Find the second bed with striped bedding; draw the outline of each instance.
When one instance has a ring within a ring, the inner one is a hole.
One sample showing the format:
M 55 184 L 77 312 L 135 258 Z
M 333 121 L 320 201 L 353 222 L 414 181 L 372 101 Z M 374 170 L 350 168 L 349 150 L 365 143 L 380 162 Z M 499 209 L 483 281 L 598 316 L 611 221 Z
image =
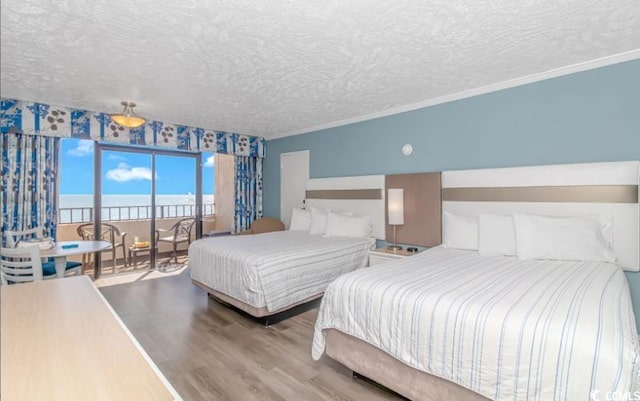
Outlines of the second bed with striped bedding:
M 326 291 L 316 324 L 313 346 L 313 358 L 318 360 L 324 352 L 324 329 L 333 328 L 367 342 L 414 368 L 454 382 L 491 399 L 500 400 L 589 400 L 593 392 L 626 394 L 637 389 L 639 355 L 635 323 L 627 281 L 621 268 L 611 263 L 523 260 L 512 257 L 485 257 L 476 252 L 435 248 L 421 254 L 392 263 L 373 267 L 344 275 L 332 283 Z

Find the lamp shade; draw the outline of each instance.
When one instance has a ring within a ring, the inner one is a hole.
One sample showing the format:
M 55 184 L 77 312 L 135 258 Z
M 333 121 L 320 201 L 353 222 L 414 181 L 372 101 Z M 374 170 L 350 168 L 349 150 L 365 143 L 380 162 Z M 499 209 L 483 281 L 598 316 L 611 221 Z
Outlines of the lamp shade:
M 113 121 L 119 125 L 129 128 L 136 128 L 143 125 L 146 121 L 145 119 L 136 115 L 133 109 L 136 105 L 135 103 L 126 101 L 120 102 L 124 107 L 122 113 L 118 114 L 111 114 L 110 116 Z
M 132 115 L 115 114 L 111 116 L 112 120 L 118 124 L 124 127 L 131 128 L 136 128 L 144 124 L 146 121 L 145 119 Z
M 395 225 L 404 225 L 404 200 L 403 189 L 388 189 L 387 197 L 388 207 L 388 224 Z

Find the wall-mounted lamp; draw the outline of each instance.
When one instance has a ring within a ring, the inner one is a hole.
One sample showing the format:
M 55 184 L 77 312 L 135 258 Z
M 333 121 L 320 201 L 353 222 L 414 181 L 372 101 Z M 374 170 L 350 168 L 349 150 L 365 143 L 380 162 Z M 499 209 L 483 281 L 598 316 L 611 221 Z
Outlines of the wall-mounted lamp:
M 387 189 L 388 223 L 393 226 L 393 239 L 394 243 L 392 246 L 388 246 L 388 249 L 395 250 L 400 250 L 403 248 L 397 245 L 396 231 L 397 225 L 404 225 L 404 202 L 403 189 Z
M 411 144 L 405 144 L 404 146 L 403 144 L 402 151 L 403 155 L 408 156 L 412 154 L 413 150 L 413 148 Z

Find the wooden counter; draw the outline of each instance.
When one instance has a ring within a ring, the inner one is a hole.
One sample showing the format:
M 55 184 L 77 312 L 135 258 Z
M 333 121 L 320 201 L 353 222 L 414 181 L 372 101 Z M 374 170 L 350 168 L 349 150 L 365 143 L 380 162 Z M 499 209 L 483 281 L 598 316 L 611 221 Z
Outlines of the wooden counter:
M 179 400 L 179 396 L 99 292 L 88 277 L 82 276 L 0 287 L 1 315 L 1 384 L 0 393 L 2 400 Z

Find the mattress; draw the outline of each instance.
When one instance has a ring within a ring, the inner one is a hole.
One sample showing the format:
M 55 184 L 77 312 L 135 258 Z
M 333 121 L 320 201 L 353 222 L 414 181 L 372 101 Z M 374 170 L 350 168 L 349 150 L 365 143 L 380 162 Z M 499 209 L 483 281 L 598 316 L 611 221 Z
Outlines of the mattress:
M 325 350 L 325 329 L 335 329 L 373 345 L 408 366 L 455 383 L 490 399 L 499 400 L 588 400 L 595 393 L 626 394 L 637 390 L 639 358 L 636 329 L 627 280 L 616 264 L 589 262 L 522 260 L 514 257 L 485 257 L 475 252 L 446 249 L 439 247 L 411 257 L 344 275 L 327 287 L 315 327 L 312 355 L 317 361 Z
M 289 231 L 280 231 L 262 234 L 207 238 L 195 241 L 189 247 L 189 264 L 192 280 L 199 282 L 212 289 L 227 295 L 256 308 L 265 308 L 269 311 L 276 311 L 316 295 L 323 293 L 329 283 L 337 277 L 367 265 L 369 250 L 375 242 L 371 238 L 328 238 L 303 232 Z

